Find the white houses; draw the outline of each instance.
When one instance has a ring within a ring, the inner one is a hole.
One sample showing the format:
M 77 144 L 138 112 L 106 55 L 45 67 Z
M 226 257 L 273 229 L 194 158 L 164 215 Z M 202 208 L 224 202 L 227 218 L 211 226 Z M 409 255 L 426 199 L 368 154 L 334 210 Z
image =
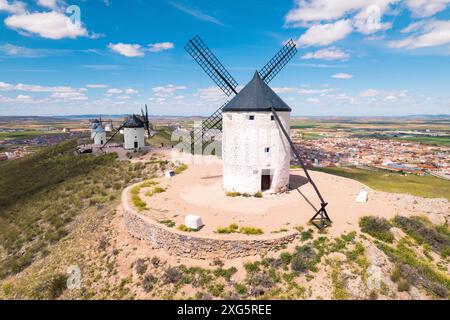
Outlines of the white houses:
M 134 115 L 125 122 L 123 126 L 124 142 L 124 149 L 141 150 L 145 145 L 145 126 L 144 122 L 135 115 Z
M 223 170 L 223 186 L 226 192 L 232 191 L 236 192 L 252 194 L 262 191 L 270 190 L 271 192 L 278 193 L 287 191 L 289 184 L 290 154 L 291 150 L 288 142 L 276 121 L 271 111 L 272 106 L 275 110 L 288 134 L 290 130 L 290 115 L 291 109 L 260 77 L 257 71 L 253 78 L 223 109 L 223 125 L 222 148 Z
M 106 139 L 106 132 L 104 128 L 100 125 L 98 125 L 96 129 L 92 130 L 94 131 L 94 138 L 93 136 L 94 141 L 94 145 L 104 146 L 102 145 L 105 144 L 107 140 Z

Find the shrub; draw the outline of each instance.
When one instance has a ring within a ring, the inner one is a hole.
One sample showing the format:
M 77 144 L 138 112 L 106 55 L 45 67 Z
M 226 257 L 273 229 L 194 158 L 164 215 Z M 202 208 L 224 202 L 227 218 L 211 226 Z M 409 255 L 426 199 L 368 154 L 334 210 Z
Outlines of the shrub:
M 347 252 L 346 256 L 349 261 L 355 261 L 360 255 L 364 253 L 365 249 L 363 245 L 362 244 L 358 242 L 355 247 L 354 250 Z
M 385 242 L 392 243 L 394 239 L 392 232 L 390 231 L 391 225 L 386 219 L 382 218 L 374 217 L 371 216 L 361 217 L 359 224 L 361 231 L 366 233 L 380 240 Z
M 241 193 L 237 192 L 226 192 L 226 196 L 231 197 L 236 197 L 241 195 Z
M 179 174 L 186 170 L 188 167 L 187 165 L 183 163 L 183 164 L 180 165 L 174 170 L 175 174 Z
M 401 269 L 397 266 L 395 266 L 391 272 L 390 279 L 394 282 L 396 282 L 400 280 L 401 276 Z
M 142 283 L 142 284 L 144 291 L 148 293 L 148 292 L 152 291 L 154 286 L 157 282 L 157 278 L 155 276 L 151 275 L 146 275 L 143 280 Z
M 163 220 L 157 221 L 160 223 L 167 226 L 167 227 L 171 228 L 175 226 L 175 222 L 169 219 L 167 220 Z
M 313 230 L 311 229 L 306 230 L 308 231 L 302 231 L 301 234 L 301 241 L 305 241 L 313 238 Z
M 152 265 L 156 268 L 158 268 L 160 264 L 160 259 L 158 257 L 154 256 L 155 257 L 152 257 L 151 261 Z
M 244 266 L 245 270 L 249 273 L 253 273 L 259 270 L 259 265 L 261 264 L 257 261 L 253 263 L 245 263 Z
M 411 290 L 410 289 L 410 285 L 408 281 L 402 278 L 400 278 L 397 283 L 397 288 L 399 292 L 403 292 Z
M 194 232 L 198 231 L 198 230 L 190 228 L 183 224 L 182 224 L 180 225 L 179 225 L 177 229 L 184 232 Z
M 217 284 L 209 287 L 208 290 L 213 296 L 218 297 L 223 293 L 224 289 L 224 285 L 222 284 Z
M 420 244 L 424 243 L 429 245 L 434 250 L 438 252 L 445 257 L 448 253 L 450 249 L 450 237 L 445 235 L 434 229 L 426 226 L 422 220 L 418 217 L 412 217 L 412 218 L 401 216 L 395 216 L 394 221 L 395 225 L 402 229 L 406 233 L 415 239 Z
M 291 258 L 292 258 L 291 254 L 287 252 L 283 252 L 282 254 L 281 252 L 280 258 L 282 262 L 285 266 L 290 264 L 291 262 Z
M 244 284 L 236 283 L 234 286 L 237 293 L 243 295 L 247 293 L 247 288 Z
M 239 225 L 232 223 L 234 224 L 231 224 L 227 227 L 219 227 L 216 231 L 217 233 L 226 234 L 234 233 L 238 232 L 239 227 L 237 226 Z
M 227 269 L 221 268 L 217 268 L 219 269 L 214 270 L 214 274 L 217 276 L 221 276 L 222 277 L 228 281 L 230 281 L 233 274 L 234 274 L 238 271 L 237 270 L 235 267 L 231 267 Z
M 257 272 L 250 274 L 250 275 L 247 280 L 247 281 L 250 285 L 254 287 L 271 288 L 275 285 L 275 281 L 273 279 L 268 273 L 264 272 Z
M 262 198 L 263 196 L 262 192 L 258 192 L 254 194 L 254 197 L 258 198 Z
M 146 265 L 145 260 L 140 258 L 141 259 L 136 260 L 134 266 L 136 273 L 140 274 L 141 275 L 145 273 L 147 269 L 147 263 Z
M 259 235 L 264 233 L 261 228 L 247 227 L 241 227 L 239 230 L 240 233 L 248 235 Z
M 299 254 L 297 253 L 293 255 L 291 259 L 291 268 L 293 271 L 300 272 L 304 272 L 308 270 L 308 265 L 305 259 Z
M 164 277 L 164 281 L 167 285 L 167 283 L 171 283 L 173 284 L 177 282 L 181 279 L 182 275 L 181 271 L 176 267 L 168 267 L 170 268 L 166 269 Z
M 162 193 L 166 191 L 167 189 L 168 188 L 156 187 L 153 189 L 153 193 Z

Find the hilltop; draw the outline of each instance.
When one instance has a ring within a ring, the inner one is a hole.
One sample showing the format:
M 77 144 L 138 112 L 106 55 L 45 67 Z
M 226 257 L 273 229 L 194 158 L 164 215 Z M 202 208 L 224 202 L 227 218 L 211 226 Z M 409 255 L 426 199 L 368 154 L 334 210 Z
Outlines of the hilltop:
M 381 218 L 374 211 L 372 217 L 364 217 L 354 226 L 339 234 L 331 228 L 322 233 L 308 224 L 286 226 L 298 232 L 298 240 L 283 249 L 266 255 L 227 260 L 222 259 L 204 260 L 182 259 L 150 247 L 146 241 L 134 238 L 124 229 L 119 201 L 122 190 L 127 186 L 146 181 L 158 181 L 166 168 L 176 168 L 162 153 L 154 152 L 132 161 L 117 161 L 115 154 L 97 155 L 75 155 L 76 141 L 72 140 L 43 150 L 25 158 L 0 164 L 0 188 L 7 191 L 0 193 L 0 297 L 28 299 L 115 299 L 134 298 L 169 299 L 173 298 L 220 299 L 412 299 L 447 298 L 450 289 L 449 266 L 449 253 L 450 234 L 444 212 L 439 213 L 445 219 L 431 222 L 429 213 L 421 211 L 418 200 L 428 204 L 428 210 L 435 208 L 433 201 L 414 197 L 406 209 L 417 212 L 417 216 Z M 81 271 L 81 288 L 73 290 L 66 289 L 69 266 L 78 266 Z M 369 284 L 374 270 L 381 271 L 379 285 L 374 287 Z M 407 198 L 399 194 L 390 194 L 391 200 Z M 337 184 L 343 178 L 332 176 Z M 180 175 L 189 174 L 189 167 L 187 172 L 177 171 Z M 161 191 L 160 198 L 164 199 L 165 192 Z

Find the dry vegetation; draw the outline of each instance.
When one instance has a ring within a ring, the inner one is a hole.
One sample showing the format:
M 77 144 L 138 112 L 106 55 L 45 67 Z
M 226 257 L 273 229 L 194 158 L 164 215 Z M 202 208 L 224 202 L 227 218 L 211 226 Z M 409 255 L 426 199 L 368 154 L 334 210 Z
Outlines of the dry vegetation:
M 332 237 L 311 227 L 291 226 L 300 233 L 294 244 L 276 253 L 235 262 L 218 260 L 198 263 L 170 260 L 150 249 L 140 250 L 139 246 L 146 246 L 145 242 L 127 237 L 127 233 L 119 228 L 120 215 L 116 210 L 120 194 L 125 186 L 140 181 L 136 190 L 130 192 L 138 195 L 144 186 L 152 192 L 164 192 L 151 180 L 169 166 L 166 162 L 157 160 L 133 164 L 116 160 L 114 155 L 94 156 L 90 155 L 74 156 L 75 142 L 68 142 L 18 161 L 9 162 L 0 166 L 0 187 L 8 192 L 1 192 L 0 200 L 0 298 L 45 299 L 128 299 L 139 298 L 162 299 L 392 299 L 429 298 L 449 299 L 450 279 L 448 274 L 450 233 L 447 224 L 437 226 L 422 217 L 396 217 L 390 221 L 372 217 L 361 218 L 359 230 Z M 81 290 L 66 290 L 67 268 L 70 264 L 79 266 L 83 273 Z M 369 287 L 370 269 L 375 264 L 382 269 L 380 286 L 376 288 Z M 258 233 L 252 228 L 244 229 L 236 224 L 223 228 L 225 232 Z M 175 228 L 173 220 L 161 220 L 162 224 Z M 403 232 L 401 236 L 394 232 L 395 228 Z

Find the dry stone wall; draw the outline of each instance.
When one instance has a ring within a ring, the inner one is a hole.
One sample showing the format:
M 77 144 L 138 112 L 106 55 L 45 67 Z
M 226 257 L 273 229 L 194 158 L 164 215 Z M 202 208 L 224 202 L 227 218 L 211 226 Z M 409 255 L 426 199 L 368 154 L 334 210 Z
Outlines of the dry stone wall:
M 276 251 L 282 249 L 283 246 L 291 242 L 297 238 L 298 234 L 294 232 L 277 238 L 263 239 L 263 238 L 243 240 L 220 239 L 216 239 L 197 236 L 192 236 L 192 233 L 188 234 L 184 234 L 180 231 L 166 227 L 137 212 L 135 209 L 130 206 L 128 199 L 129 187 L 123 191 L 121 202 L 124 218 L 124 224 L 127 229 L 133 236 L 146 241 L 152 248 L 161 249 L 172 255 L 189 258 L 200 259 L 213 259 L 215 258 L 228 259 L 268 253 L 270 251 Z

